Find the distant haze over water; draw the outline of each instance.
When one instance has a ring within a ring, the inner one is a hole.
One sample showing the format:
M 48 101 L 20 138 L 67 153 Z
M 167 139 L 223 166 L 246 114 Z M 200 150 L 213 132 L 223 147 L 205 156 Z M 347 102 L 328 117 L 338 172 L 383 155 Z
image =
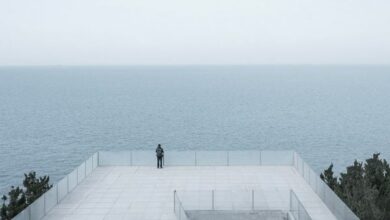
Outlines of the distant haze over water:
M 41 175 L 49 174 L 54 182 L 73 169 L 94 152 L 100 150 L 119 150 L 154 149 L 160 142 L 168 153 L 172 150 L 246 150 L 250 149 L 273 150 L 295 149 L 318 173 L 333 162 L 339 172 L 356 159 L 363 160 L 377 151 L 390 160 L 390 67 L 382 66 L 163 66 L 115 67 L 0 67 L 0 190 L 13 184 L 21 184 L 23 172 L 35 170 Z

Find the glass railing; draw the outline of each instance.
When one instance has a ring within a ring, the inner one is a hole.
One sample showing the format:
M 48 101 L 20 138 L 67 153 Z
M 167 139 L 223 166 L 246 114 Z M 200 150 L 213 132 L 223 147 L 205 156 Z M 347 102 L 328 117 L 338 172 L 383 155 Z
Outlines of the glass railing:
M 36 200 L 20 213 L 12 219 L 15 220 L 38 220 L 43 218 L 50 210 L 64 199 L 68 193 L 75 189 L 77 185 L 81 183 L 87 176 L 91 174 L 94 169 L 98 166 L 98 153 L 94 154 L 56 184 L 48 191 Z
M 292 151 L 167 151 L 164 157 L 164 164 L 167 166 L 293 166 L 322 200 L 337 219 L 359 220 L 356 216 L 344 203 L 319 177 L 301 158 L 298 154 Z M 129 151 L 115 152 L 101 151 L 96 153 L 61 180 L 49 191 L 43 195 L 14 218 L 17 220 L 31 220 L 40 219 L 45 215 L 82 181 L 86 177 L 98 166 L 156 166 L 155 151 Z M 255 198 L 262 198 L 256 193 L 264 193 L 254 191 Z M 218 202 L 219 195 L 215 195 L 214 199 Z M 203 203 L 199 203 L 199 205 L 211 204 L 206 201 Z M 255 206 L 262 204 L 257 202 Z
M 343 219 L 358 220 L 356 216 L 332 190 L 320 179 L 318 174 L 313 171 L 301 158 L 298 154 L 292 151 L 253 151 L 170 151 L 165 153 L 164 164 L 167 166 L 259 166 L 263 165 L 274 166 L 293 166 L 322 200 L 337 219 Z M 107 152 L 103 151 L 99 153 L 99 165 L 104 166 L 156 166 L 155 151 L 137 151 L 115 152 Z
M 313 171 L 307 163 L 303 161 L 301 157 L 296 153 L 294 153 L 294 167 L 310 186 L 313 190 L 320 198 L 325 204 L 337 219 L 344 220 L 357 220 L 359 219 L 345 204 L 328 186 L 319 176 L 318 174 Z
M 198 211 L 207 212 L 210 214 L 215 213 L 239 213 L 243 215 L 249 214 L 264 213 L 268 215 L 278 216 L 282 219 L 307 220 L 312 220 L 296 195 L 292 190 L 276 190 L 214 190 L 192 191 L 174 191 L 174 200 L 175 214 L 178 220 L 187 219 L 187 212 L 194 213 Z M 292 214 L 293 218 L 289 218 Z
M 176 191 L 174 191 L 174 212 L 177 219 L 178 220 L 188 220 L 187 214 L 186 213 L 180 200 L 177 195 Z
M 259 165 L 292 166 L 294 162 L 294 151 L 170 151 L 165 153 L 164 158 L 164 164 L 167 166 L 257 166 Z M 156 166 L 156 157 L 154 151 L 125 151 L 119 152 L 99 151 L 99 166 Z
M 298 220 L 311 220 L 311 218 L 304 207 L 301 202 L 296 195 L 292 189 L 290 192 L 290 211 L 289 209 L 290 214 L 294 217 L 291 219 Z

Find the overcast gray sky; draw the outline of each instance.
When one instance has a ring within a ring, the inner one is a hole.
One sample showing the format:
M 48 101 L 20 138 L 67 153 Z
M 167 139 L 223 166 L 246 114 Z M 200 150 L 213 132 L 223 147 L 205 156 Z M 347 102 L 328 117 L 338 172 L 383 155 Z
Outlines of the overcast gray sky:
M 0 65 L 107 65 L 188 64 L 390 64 L 390 0 L 210 0 L 0 0 Z

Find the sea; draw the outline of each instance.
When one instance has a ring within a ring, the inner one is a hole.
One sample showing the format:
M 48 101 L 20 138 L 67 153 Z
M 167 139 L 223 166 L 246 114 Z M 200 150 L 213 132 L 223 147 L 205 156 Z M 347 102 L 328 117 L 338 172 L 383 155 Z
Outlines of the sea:
M 12 185 L 21 185 L 24 173 L 35 170 L 38 175 L 49 175 L 53 184 L 68 173 L 96 151 L 103 150 L 117 151 L 122 150 L 152 150 L 161 143 L 166 152 L 177 150 L 296 150 L 318 174 L 333 163 L 337 175 L 356 160 L 363 161 L 376 153 L 381 153 L 381 158 L 390 159 L 390 66 L 338 66 L 304 65 L 266 66 L 20 66 L 0 66 L 0 191 L 5 191 Z

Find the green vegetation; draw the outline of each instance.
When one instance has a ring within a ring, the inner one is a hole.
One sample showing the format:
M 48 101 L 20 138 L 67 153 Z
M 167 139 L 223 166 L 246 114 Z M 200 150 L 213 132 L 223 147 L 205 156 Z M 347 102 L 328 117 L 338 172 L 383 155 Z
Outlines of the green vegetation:
M 11 186 L 11 190 L 8 193 L 8 197 L 4 194 L 1 199 L 2 199 L 3 203 L 0 210 L 0 220 L 10 220 L 38 198 L 52 187 L 49 183 L 49 177 L 45 176 L 37 178 L 35 172 L 31 172 L 23 175 L 25 176 L 23 183 L 23 188 Z
M 353 165 L 347 167 L 346 173 L 340 173 L 340 177 L 335 177 L 333 171 L 333 163 L 320 176 L 327 184 L 350 208 L 361 220 L 383 220 L 390 219 L 390 167 L 386 160 L 379 158 L 379 153 L 377 154 L 373 154 L 373 157 L 368 159 L 364 162 L 354 161 Z

